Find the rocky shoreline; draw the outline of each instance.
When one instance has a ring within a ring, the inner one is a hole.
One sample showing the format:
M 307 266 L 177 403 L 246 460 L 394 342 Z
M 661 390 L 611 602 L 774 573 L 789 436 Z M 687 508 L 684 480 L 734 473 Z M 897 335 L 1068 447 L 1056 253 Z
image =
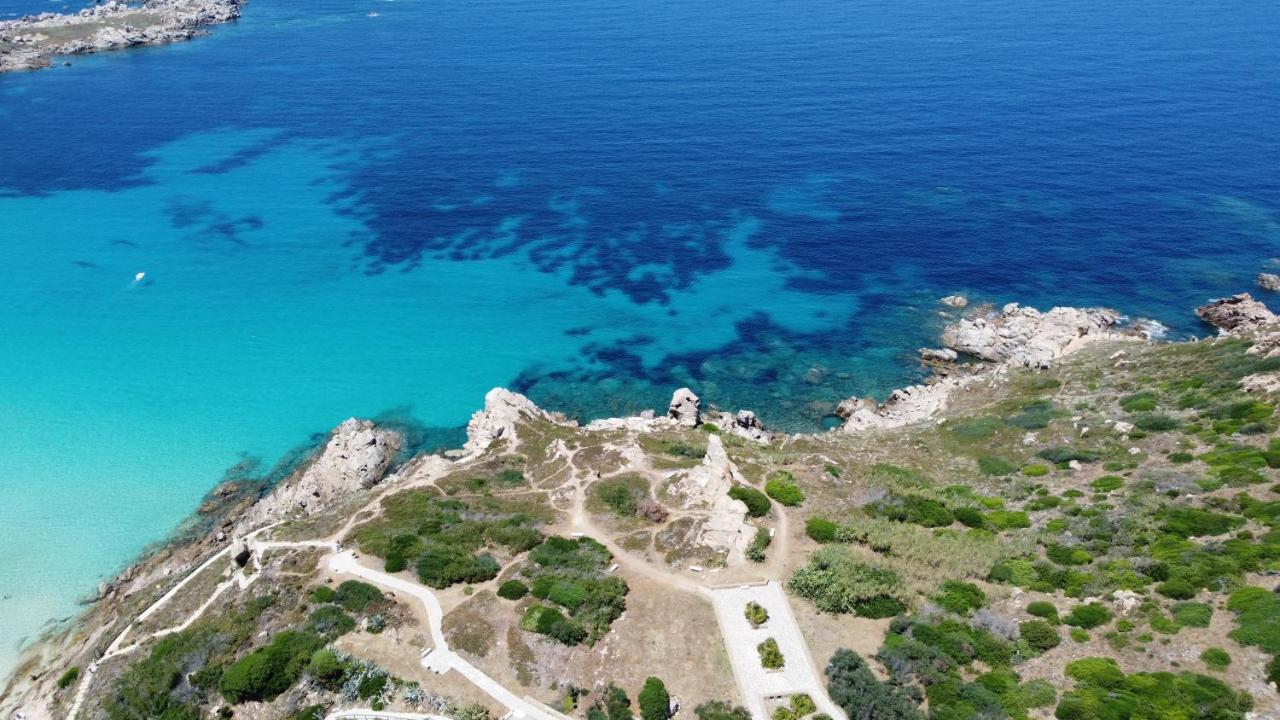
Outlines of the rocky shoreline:
M 147 0 L 140 4 L 111 1 L 68 14 L 46 13 L 0 22 L 0 72 L 41 69 L 51 66 L 56 56 L 77 55 L 134 47 L 164 44 L 192 39 L 207 33 L 204 27 L 236 20 L 241 14 L 242 0 Z
M 518 394 L 496 387 L 468 425 L 466 446 L 445 455 L 419 456 L 396 468 L 392 464 L 403 440 L 394 432 L 354 418 L 340 424 L 311 458 L 265 494 L 218 487 L 210 494 L 226 500 L 206 512 L 217 516 L 210 531 L 189 542 L 177 542 L 143 557 L 101 588 L 76 623 L 28 647 L 0 694 L 0 712 L 7 716 L 21 709 L 28 720 L 54 716 L 54 708 L 43 702 L 57 693 L 55 669 L 73 659 L 92 669 L 95 650 L 112 630 L 129 621 L 154 594 L 213 553 L 241 543 L 255 530 L 337 508 L 355 494 L 412 475 L 445 476 L 453 466 L 478 459 L 494 444 L 513 449 L 518 445 L 517 426 L 533 417 L 561 427 L 577 427 L 577 423 L 542 409 Z M 845 424 L 827 434 L 834 437 L 936 422 L 955 394 L 977 383 L 997 385 L 1018 368 L 1045 369 L 1066 356 L 1100 341 L 1150 342 L 1154 339 L 1149 325 L 1121 322 L 1121 315 L 1109 309 L 1054 308 L 1045 312 L 1011 303 L 998 310 L 979 305 L 944 330 L 942 340 L 948 351 L 921 351 L 935 366 L 935 376 L 927 384 L 896 390 L 882 403 L 852 397 L 839 405 Z M 785 435 L 767 431 L 751 411 L 732 413 L 703 410 L 701 400 L 687 387 L 676 391 L 665 415 L 647 411 L 638 416 L 595 420 L 585 430 L 625 429 L 655 432 L 714 423 L 718 431 L 754 443 L 769 443 Z M 707 459 L 675 490 L 706 501 L 719 500 L 734 507 L 713 508 L 707 532 L 732 552 L 740 553 L 750 538 L 741 503 L 724 494 L 737 473 L 712 434 Z M 1251 337 L 1251 354 L 1280 357 L 1280 317 L 1247 294 L 1212 301 L 1195 312 L 1223 335 Z M 1244 379 L 1241 386 L 1280 387 L 1279 372 Z M 977 360 L 972 364 L 959 363 L 961 354 Z

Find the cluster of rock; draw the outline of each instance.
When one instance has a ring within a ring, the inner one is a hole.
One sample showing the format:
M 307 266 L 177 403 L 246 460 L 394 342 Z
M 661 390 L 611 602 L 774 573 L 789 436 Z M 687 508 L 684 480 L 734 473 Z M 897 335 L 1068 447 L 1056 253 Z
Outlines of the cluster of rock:
M 697 467 L 673 477 L 669 489 L 670 495 L 682 498 L 684 509 L 696 508 L 705 512 L 706 516 L 699 527 L 697 542 L 704 547 L 727 551 L 730 565 L 740 561 L 753 536 L 755 528 L 746 522 L 748 509 L 743 502 L 729 497 L 729 490 L 742 481 L 735 466 L 729 458 L 719 437 L 709 434 L 706 453 L 701 464 Z
M 993 362 L 1009 362 L 1016 365 L 1040 369 L 1049 368 L 1057 358 L 1072 351 L 1085 341 L 1111 335 L 1121 316 L 1116 311 L 1103 308 L 1086 308 L 1056 307 L 1046 312 L 1013 303 L 1004 306 L 999 313 L 986 313 L 962 319 L 945 327 L 942 338 L 947 349 Z
M 1204 321 L 1218 328 L 1221 334 L 1240 334 L 1252 332 L 1280 323 L 1280 318 L 1270 311 L 1266 305 L 1256 300 L 1248 293 L 1241 293 L 1225 298 L 1216 299 L 1196 309 L 1196 314 Z
M 46 13 L 0 22 L 0 72 L 37 69 L 49 66 L 53 56 L 82 54 L 147 45 L 154 45 L 192 39 L 203 33 L 204 26 L 232 21 L 240 17 L 242 0 L 147 0 L 140 5 L 132 5 L 116 0 L 68 14 Z

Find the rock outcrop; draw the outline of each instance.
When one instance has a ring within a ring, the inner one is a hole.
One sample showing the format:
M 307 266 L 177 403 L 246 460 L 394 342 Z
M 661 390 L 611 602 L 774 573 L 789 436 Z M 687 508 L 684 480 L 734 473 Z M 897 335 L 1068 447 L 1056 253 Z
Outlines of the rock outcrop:
M 701 424 L 700 403 L 700 398 L 687 387 L 675 390 L 668 411 L 668 416 L 681 425 L 687 427 L 696 427 Z
M 232 21 L 240 17 L 242 0 L 147 0 L 139 6 L 116 0 L 111 1 L 67 14 L 46 13 L 0 22 L 0 72 L 37 69 L 50 66 L 53 56 L 84 54 L 130 47 L 161 44 L 191 39 L 204 33 L 205 26 Z
M 1259 274 L 1256 279 L 1257 285 L 1263 289 L 1273 292 L 1280 292 L 1280 275 L 1265 272 Z
M 1051 367 L 1053 361 L 1089 340 L 1118 335 L 1112 331 L 1122 316 L 1115 311 L 1102 308 L 1083 309 L 1058 306 L 1046 312 L 1012 303 L 1003 307 L 999 313 L 989 313 L 963 319 L 946 327 L 943 333 L 943 345 L 953 350 L 993 362 L 1010 362 L 1016 365 L 1040 369 Z
M 883 404 L 867 398 L 851 398 L 841 402 L 835 412 L 844 419 L 843 432 L 856 433 L 870 430 L 901 427 L 933 419 L 946 407 L 952 393 L 978 379 L 980 375 L 967 375 L 956 377 L 949 377 L 928 385 L 914 385 L 893 391 Z
M 1243 333 L 1280 323 L 1280 319 L 1262 303 L 1256 300 L 1248 293 L 1241 293 L 1230 297 L 1216 299 L 1196 309 L 1196 314 L 1204 321 L 1218 328 L 1221 334 Z
M 531 420 L 545 420 L 559 423 L 563 420 L 539 408 L 525 396 L 503 388 L 495 388 L 486 393 L 484 409 L 474 413 L 467 425 L 467 440 L 463 449 L 465 455 L 474 455 L 485 451 L 495 440 L 506 439 L 513 448 L 518 444 L 517 430 L 519 423 Z
M 333 432 L 320 454 L 297 472 L 281 482 L 266 496 L 249 508 L 239 520 L 239 528 L 255 528 L 297 514 L 311 514 L 329 506 L 336 501 L 373 486 L 383 479 L 402 444 L 402 438 L 394 431 L 378 427 L 371 421 L 352 418 L 340 424 Z
M 940 299 L 939 303 L 953 308 L 960 309 L 966 308 L 969 303 L 968 299 L 962 295 L 950 295 Z
M 682 498 L 684 509 L 696 508 L 703 509 L 707 513 L 699 532 L 698 543 L 706 547 L 728 551 L 729 563 L 740 561 L 752 535 L 753 527 L 746 523 L 747 509 L 745 504 L 728 496 L 729 489 L 741 481 L 736 467 L 729 458 L 719 437 L 709 434 L 707 450 L 701 465 L 673 478 L 669 490 L 672 495 Z

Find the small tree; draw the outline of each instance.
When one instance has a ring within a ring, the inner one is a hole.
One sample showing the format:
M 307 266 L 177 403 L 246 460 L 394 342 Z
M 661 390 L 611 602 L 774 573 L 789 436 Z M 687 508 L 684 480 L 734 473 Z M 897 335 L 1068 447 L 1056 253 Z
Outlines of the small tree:
M 643 720 L 667 720 L 670 716 L 670 696 L 664 684 L 659 678 L 651 676 L 646 679 L 638 698 L 640 713 Z
M 757 602 L 752 601 L 747 603 L 744 614 L 746 618 L 753 628 L 757 628 L 769 620 L 769 615 L 766 609 Z
M 762 667 L 766 669 L 779 669 L 785 666 L 785 660 L 775 639 L 771 637 L 758 645 L 757 649 L 759 654 Z

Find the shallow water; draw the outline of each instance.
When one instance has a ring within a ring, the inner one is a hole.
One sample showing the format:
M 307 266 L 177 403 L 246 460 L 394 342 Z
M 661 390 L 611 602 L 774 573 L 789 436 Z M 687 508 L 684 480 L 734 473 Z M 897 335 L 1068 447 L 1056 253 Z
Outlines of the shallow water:
M 1206 298 L 1244 289 L 1280 249 L 1279 45 L 1280 11 L 1265 3 L 1121 5 L 1094 0 L 1034 10 L 1002 0 L 790 3 L 345 1 L 252 0 L 242 21 L 194 43 L 72 60 L 73 66 L 0 79 L 0 339 L 0 413 L 0 548 L 0 671 L 44 621 L 74 612 L 74 600 L 180 521 L 229 467 L 248 457 L 270 463 L 350 415 L 393 417 L 422 427 L 429 445 L 453 437 L 490 386 L 508 385 L 582 418 L 658 407 L 683 383 L 725 408 L 753 407 L 773 426 L 812 430 L 841 396 L 883 392 L 918 376 L 910 355 L 937 335 L 939 296 L 958 291 L 999 302 L 1105 304 L 1167 322 L 1178 336 L 1201 331 L 1188 310 Z M 24 0 L 0 4 L 0 15 L 44 9 Z

